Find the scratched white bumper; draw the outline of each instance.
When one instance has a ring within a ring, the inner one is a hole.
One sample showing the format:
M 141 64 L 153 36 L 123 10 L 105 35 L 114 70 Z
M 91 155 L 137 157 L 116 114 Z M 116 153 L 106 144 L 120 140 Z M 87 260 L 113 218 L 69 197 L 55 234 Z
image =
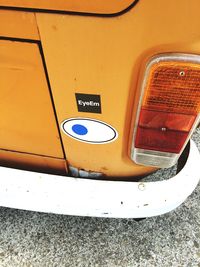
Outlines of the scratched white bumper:
M 62 214 L 105 217 L 134 218 L 148 217 L 163 214 L 172 210 L 178 206 L 191 194 L 198 184 L 200 177 L 200 155 L 195 143 L 191 140 L 190 152 L 185 166 L 176 176 L 168 180 L 142 183 L 138 182 L 129 182 L 101 181 L 67 177 L 37 173 L 0 167 L 0 206 L 29 210 Z

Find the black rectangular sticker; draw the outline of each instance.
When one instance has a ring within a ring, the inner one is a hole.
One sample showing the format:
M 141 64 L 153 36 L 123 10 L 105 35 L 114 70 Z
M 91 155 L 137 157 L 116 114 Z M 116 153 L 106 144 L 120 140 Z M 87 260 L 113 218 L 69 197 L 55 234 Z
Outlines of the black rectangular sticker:
M 76 98 L 77 106 L 79 112 L 97 113 L 101 113 L 101 100 L 100 95 L 89 94 L 75 93 Z

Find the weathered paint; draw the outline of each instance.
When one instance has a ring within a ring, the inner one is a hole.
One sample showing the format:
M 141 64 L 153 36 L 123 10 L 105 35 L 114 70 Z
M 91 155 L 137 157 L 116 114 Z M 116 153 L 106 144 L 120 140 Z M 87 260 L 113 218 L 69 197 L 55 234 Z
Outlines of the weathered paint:
M 71 177 L 82 178 L 80 177 L 85 178 L 95 178 L 97 179 L 102 177 L 105 175 L 102 173 L 98 173 L 90 171 L 86 171 L 82 169 L 78 169 L 78 168 L 72 166 L 68 166 L 69 170 L 69 173 L 73 176 Z
M 35 171 L 54 174 L 67 175 L 67 164 L 65 159 L 56 158 L 50 157 L 31 154 L 12 151 L 11 151 L 0 149 L 0 158 L 1 166 L 20 169 Z

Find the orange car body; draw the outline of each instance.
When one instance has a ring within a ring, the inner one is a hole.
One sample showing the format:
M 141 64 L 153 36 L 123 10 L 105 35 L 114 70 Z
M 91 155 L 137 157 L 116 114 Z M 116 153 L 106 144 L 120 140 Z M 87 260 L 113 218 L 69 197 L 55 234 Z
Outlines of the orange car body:
M 121 1 L 113 0 L 104 1 L 98 0 L 54 1 L 24 0 L 0 0 L 0 105 L 1 109 L 0 130 L 0 158 L 2 166 L 67 176 L 72 175 L 79 176 L 102 175 L 104 180 L 111 179 L 119 180 L 124 177 L 133 181 L 156 170 L 155 167 L 138 165 L 131 158 L 131 147 L 141 89 L 139 85 L 144 71 L 146 62 L 155 55 L 166 53 L 200 54 L 200 25 L 199 14 L 200 2 L 196 0 L 170 0 L 166 1 L 152 0 L 125 0 Z M 111 139 L 103 139 L 102 143 L 79 140 L 65 133 L 64 123 L 73 119 L 86 120 L 97 123 L 93 126 L 94 136 L 98 137 L 99 122 L 110 128 L 115 134 Z

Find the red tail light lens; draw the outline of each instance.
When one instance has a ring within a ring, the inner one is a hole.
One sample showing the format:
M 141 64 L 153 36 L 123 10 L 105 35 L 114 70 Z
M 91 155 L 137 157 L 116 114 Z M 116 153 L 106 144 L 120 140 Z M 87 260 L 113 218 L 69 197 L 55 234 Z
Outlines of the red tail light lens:
M 145 74 L 141 90 L 142 92 L 138 114 L 136 123 L 137 127 L 134 133 L 134 138 L 132 159 L 138 163 L 147 165 L 151 165 L 159 167 L 168 167 L 174 164 L 183 150 L 195 127 L 199 123 L 200 113 L 200 56 L 180 54 L 169 54 L 155 57 L 148 63 Z
M 140 115 L 139 123 L 137 131 L 135 143 L 135 147 L 144 149 L 148 149 L 153 150 L 165 152 L 178 153 L 180 152 L 187 138 L 190 131 L 195 120 L 195 116 L 192 115 L 190 116 L 182 114 L 174 114 L 162 112 L 150 111 L 142 109 Z

